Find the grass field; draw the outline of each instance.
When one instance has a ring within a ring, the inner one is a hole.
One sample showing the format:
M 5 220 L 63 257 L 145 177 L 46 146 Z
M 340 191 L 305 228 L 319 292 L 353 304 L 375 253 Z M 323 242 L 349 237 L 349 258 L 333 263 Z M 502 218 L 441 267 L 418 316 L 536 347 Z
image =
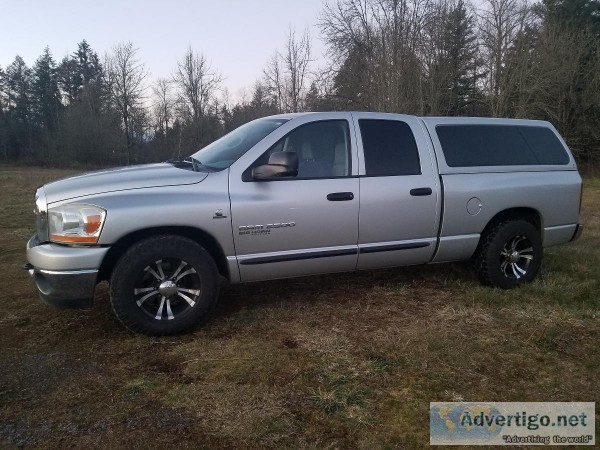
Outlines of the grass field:
M 97 287 L 95 307 L 88 311 L 57 311 L 41 303 L 20 264 L 25 260 L 24 245 L 33 232 L 32 201 L 36 186 L 73 172 L 34 168 L 0 168 L 0 391 L 0 447 L 198 447 L 417 448 L 429 445 L 429 401 L 600 401 L 600 179 L 586 179 L 582 214 L 586 232 L 578 243 L 547 250 L 538 281 L 519 290 L 503 291 L 483 287 L 465 264 L 450 264 L 304 278 L 227 287 L 213 317 L 205 327 L 186 336 L 151 339 L 124 331 L 111 313 L 106 285 Z

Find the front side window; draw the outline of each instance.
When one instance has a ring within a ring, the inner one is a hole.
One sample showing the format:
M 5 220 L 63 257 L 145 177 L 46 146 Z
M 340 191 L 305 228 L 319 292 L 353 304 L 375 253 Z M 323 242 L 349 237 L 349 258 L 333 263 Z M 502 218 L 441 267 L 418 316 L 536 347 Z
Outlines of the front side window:
M 350 138 L 348 122 L 344 120 L 327 120 L 314 122 L 299 126 L 281 139 L 256 160 L 252 167 L 268 163 L 269 157 L 273 152 L 296 152 L 299 160 L 298 175 L 294 179 L 328 178 L 343 177 L 350 175 L 351 171 L 350 152 Z
M 365 162 L 366 176 L 375 176 L 421 175 L 420 162 L 417 145 L 412 131 L 409 125 L 405 122 L 394 120 L 360 119 L 359 126 L 362 138 Z
M 253 121 L 239 127 L 195 153 L 191 156 L 196 159 L 202 164 L 212 169 L 221 170 L 228 167 L 260 141 L 289 120 L 281 118 L 275 119 L 270 119 L 266 118 Z

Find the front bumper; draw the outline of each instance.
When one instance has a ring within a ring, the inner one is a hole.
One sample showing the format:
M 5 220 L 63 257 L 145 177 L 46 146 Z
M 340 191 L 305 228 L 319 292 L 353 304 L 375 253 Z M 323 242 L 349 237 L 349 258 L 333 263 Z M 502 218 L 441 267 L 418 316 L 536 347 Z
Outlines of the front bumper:
M 34 284 L 37 288 L 41 299 L 46 303 L 60 309 L 83 309 L 92 307 L 95 287 L 99 270 L 59 271 L 53 271 L 35 268 L 28 263 L 23 266 L 28 272 Z
M 60 309 L 73 308 L 90 308 L 93 304 L 94 292 L 98 277 L 98 271 L 104 257 L 109 249 L 104 247 L 70 247 L 50 243 L 40 244 L 34 235 L 27 244 L 27 257 L 28 263 L 23 266 L 28 272 L 39 292 L 41 299 L 45 302 Z

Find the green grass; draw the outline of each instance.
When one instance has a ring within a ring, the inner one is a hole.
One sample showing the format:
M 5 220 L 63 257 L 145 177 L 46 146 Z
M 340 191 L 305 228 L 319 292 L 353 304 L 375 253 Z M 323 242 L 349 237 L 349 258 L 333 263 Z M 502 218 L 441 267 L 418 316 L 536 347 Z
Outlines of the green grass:
M 89 311 L 57 311 L 41 303 L 20 264 L 25 260 L 24 244 L 33 232 L 33 192 L 38 185 L 75 172 L 34 168 L 0 168 L 0 267 L 4 282 L 0 297 L 0 447 L 166 447 L 254 448 L 259 447 L 416 448 L 429 446 L 429 401 L 594 401 L 600 397 L 598 344 L 600 333 L 600 179 L 586 179 L 582 214 L 586 229 L 580 242 L 547 250 L 538 280 L 518 290 L 504 291 L 483 287 L 465 264 L 438 265 L 313 277 L 236 286 L 225 289 L 213 317 L 205 327 L 185 336 L 149 339 L 123 330 L 110 311 L 106 286 L 97 287 L 95 307 Z

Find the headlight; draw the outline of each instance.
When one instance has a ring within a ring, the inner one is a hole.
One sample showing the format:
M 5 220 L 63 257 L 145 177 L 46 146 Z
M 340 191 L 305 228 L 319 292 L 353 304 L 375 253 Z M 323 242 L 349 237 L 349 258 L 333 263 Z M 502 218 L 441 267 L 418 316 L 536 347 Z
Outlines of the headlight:
M 96 206 L 80 204 L 71 204 L 48 209 L 48 219 L 49 237 L 51 241 L 62 243 L 97 243 L 100 235 L 106 214 L 105 210 Z
M 47 205 L 45 193 L 43 187 L 41 187 L 36 191 L 35 198 L 35 207 L 34 212 L 36 219 L 36 229 L 38 238 L 40 242 L 47 242 L 49 239 L 48 233 L 47 210 Z

